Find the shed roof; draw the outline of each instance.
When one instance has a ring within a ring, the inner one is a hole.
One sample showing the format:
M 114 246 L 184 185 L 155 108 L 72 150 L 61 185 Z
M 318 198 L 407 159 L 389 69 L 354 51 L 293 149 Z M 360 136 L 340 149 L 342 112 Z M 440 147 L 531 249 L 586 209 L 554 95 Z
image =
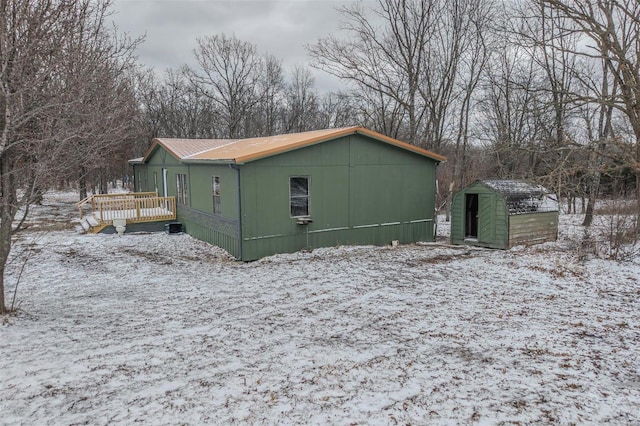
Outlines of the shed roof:
M 257 160 L 266 157 L 327 141 L 352 134 L 362 134 L 378 140 L 438 161 L 447 161 L 445 157 L 422 148 L 397 140 L 359 126 L 320 130 L 263 137 L 240 139 L 189 139 L 155 138 L 143 158 L 145 162 L 158 146 L 163 147 L 179 160 L 186 162 L 227 162 L 239 164 Z
M 559 211 L 558 201 L 557 196 L 543 186 L 524 180 L 481 180 L 480 182 L 504 196 L 510 214 L 518 214 L 538 212 L 548 212 Z

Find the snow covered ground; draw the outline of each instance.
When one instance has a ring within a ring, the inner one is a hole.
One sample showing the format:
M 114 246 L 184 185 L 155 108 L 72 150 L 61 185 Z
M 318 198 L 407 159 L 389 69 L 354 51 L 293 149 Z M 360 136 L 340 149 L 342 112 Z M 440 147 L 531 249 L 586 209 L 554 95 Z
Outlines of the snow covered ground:
M 233 262 L 222 250 L 182 234 L 79 235 L 65 222 L 73 213 L 73 195 L 53 194 L 35 214 L 31 227 L 21 233 L 14 251 L 29 254 L 18 287 L 21 314 L 5 318 L 0 330 L 0 424 L 342 424 L 640 424 L 640 261 L 620 263 L 583 256 L 577 240 L 579 216 L 563 216 L 559 242 L 504 251 L 448 246 L 445 239 L 437 243 L 390 247 L 338 247 L 266 258 L 252 263 Z M 14 259 L 6 285 L 12 290 L 22 264 Z

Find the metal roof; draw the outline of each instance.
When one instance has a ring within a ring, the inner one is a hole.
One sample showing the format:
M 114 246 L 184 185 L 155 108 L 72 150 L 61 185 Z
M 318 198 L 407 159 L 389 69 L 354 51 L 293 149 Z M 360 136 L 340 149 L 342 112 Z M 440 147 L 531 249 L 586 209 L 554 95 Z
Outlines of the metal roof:
M 541 185 L 523 180 L 481 180 L 480 182 L 504 196 L 508 209 L 510 214 L 520 214 L 536 212 L 550 212 L 559 211 L 558 200 L 556 195 Z
M 153 140 L 152 145 L 143 158 L 146 160 L 153 150 L 158 145 L 162 146 L 177 159 L 183 160 L 198 154 L 212 150 L 237 141 L 232 139 L 191 139 L 169 138 L 157 138 Z
M 242 139 L 185 139 L 155 138 L 144 156 L 145 162 L 157 146 L 162 146 L 179 160 L 186 162 L 227 162 L 240 164 L 338 138 L 347 135 L 359 133 L 390 144 L 416 153 L 438 161 L 446 161 L 446 157 L 386 136 L 359 126 L 320 130 L 271 136 Z

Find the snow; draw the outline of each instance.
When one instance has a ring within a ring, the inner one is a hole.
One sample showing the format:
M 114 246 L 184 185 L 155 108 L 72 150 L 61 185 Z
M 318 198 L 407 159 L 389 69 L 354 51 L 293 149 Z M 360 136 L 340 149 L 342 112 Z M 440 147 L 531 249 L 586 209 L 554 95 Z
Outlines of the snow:
M 505 197 L 509 214 L 524 214 L 536 212 L 555 212 L 559 211 L 558 199 L 556 195 L 551 193 L 541 185 L 521 180 L 482 180 L 481 182 L 500 193 Z
M 20 315 L 5 318 L 0 330 L 0 411 L 3 424 L 231 424 L 235 423 L 264 424 L 639 424 L 640 415 L 640 262 L 619 263 L 581 255 L 579 216 L 561 215 L 560 241 L 531 247 L 519 246 L 507 251 L 448 245 L 445 240 L 395 247 L 344 246 L 270 257 L 251 263 L 234 262 L 224 251 L 183 234 L 79 235 L 61 222 L 74 214 L 72 205 L 64 216 L 65 194 L 52 194 L 35 214 L 32 226 L 20 234 L 13 253 L 29 253 L 18 288 Z M 12 260 L 6 285 L 12 290 L 22 262 Z M 438 233 L 447 235 L 448 225 L 439 220 Z

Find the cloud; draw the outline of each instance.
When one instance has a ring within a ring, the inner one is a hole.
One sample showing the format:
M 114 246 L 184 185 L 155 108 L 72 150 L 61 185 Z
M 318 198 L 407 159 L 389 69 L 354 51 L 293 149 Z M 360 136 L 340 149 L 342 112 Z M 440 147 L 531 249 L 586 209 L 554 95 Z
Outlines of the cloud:
M 309 60 L 304 45 L 316 43 L 319 38 L 337 32 L 341 14 L 336 10 L 346 1 L 322 0 L 248 0 L 232 1 L 124 0 L 115 0 L 113 20 L 121 31 L 127 32 L 133 37 L 146 34 L 145 41 L 137 51 L 141 63 L 160 72 L 170 68 L 176 69 L 184 64 L 194 65 L 192 53 L 198 37 L 224 33 L 255 44 L 261 53 L 270 54 L 282 60 L 285 71 L 289 72 L 297 64 L 308 64 Z M 339 84 L 336 79 L 320 71 L 313 70 L 318 90 L 322 92 L 337 88 Z

